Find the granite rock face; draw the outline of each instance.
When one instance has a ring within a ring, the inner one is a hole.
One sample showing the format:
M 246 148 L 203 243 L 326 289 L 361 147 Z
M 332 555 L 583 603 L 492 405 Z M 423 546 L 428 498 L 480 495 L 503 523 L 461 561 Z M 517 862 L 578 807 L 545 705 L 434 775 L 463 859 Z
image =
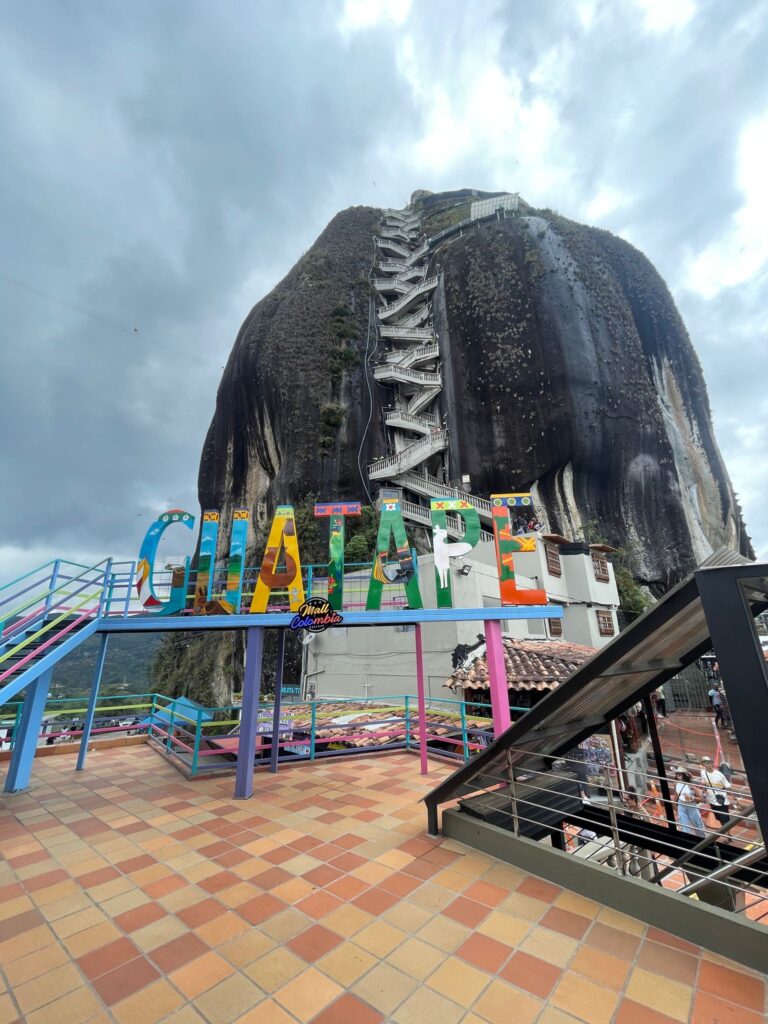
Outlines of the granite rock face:
M 471 493 L 486 497 L 491 491 L 532 489 L 538 512 L 549 529 L 578 540 L 586 530 L 630 551 L 637 578 L 661 592 L 721 544 L 751 555 L 750 545 L 714 435 L 703 374 L 684 325 L 663 281 L 645 256 L 611 233 L 573 223 L 551 211 L 536 211 L 521 203 L 520 214 L 475 224 L 431 247 L 429 272 L 441 275 L 433 306 L 443 376 L 442 411 L 451 433 L 446 472 L 453 481 L 469 475 Z M 388 445 L 381 414 L 387 392 L 373 382 L 369 367 L 376 343 L 369 276 L 373 260 L 372 238 L 382 211 L 355 207 L 338 215 L 282 282 L 250 312 L 238 336 L 223 377 L 199 472 L 200 505 L 221 508 L 226 525 L 232 507 L 248 505 L 257 525 L 265 523 L 276 504 L 314 492 L 324 497 L 365 498 L 365 465 Z M 439 229 L 451 223 L 451 197 L 441 206 Z

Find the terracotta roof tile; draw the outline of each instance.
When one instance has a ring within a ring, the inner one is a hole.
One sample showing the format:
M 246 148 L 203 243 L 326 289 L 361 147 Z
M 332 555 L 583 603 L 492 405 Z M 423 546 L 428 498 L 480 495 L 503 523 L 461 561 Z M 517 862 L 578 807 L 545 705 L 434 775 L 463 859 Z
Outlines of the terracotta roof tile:
M 545 641 L 504 638 L 505 662 L 508 689 L 521 690 L 553 690 L 580 665 L 595 653 L 594 648 L 561 641 L 550 640 Z M 445 685 L 453 689 L 489 689 L 489 683 L 485 652 L 477 656 L 467 665 L 456 669 Z

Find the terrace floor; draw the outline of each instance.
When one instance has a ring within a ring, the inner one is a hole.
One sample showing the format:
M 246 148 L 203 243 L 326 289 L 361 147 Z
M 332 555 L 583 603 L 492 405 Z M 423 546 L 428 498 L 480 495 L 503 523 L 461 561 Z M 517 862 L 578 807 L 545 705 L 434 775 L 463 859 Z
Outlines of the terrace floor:
M 101 1021 L 233 1024 L 377 1024 L 483 1024 L 667 1024 L 671 1022 L 758 1024 L 765 1019 L 765 979 L 730 962 L 447 840 L 426 839 L 421 797 L 448 769 L 433 763 L 427 781 L 418 775 L 418 759 L 404 754 L 357 760 L 325 760 L 256 776 L 257 796 L 245 803 L 232 800 L 232 778 L 187 781 L 147 746 L 93 752 L 86 772 L 75 775 L 72 755 L 37 760 L 30 792 L 0 801 L 0 1024 Z

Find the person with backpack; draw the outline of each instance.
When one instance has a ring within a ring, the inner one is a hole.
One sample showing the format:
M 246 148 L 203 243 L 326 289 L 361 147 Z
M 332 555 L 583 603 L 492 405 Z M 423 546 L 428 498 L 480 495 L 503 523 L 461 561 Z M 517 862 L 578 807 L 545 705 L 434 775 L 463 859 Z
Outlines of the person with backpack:
M 721 826 L 725 825 L 730 815 L 730 802 L 727 791 L 731 788 L 731 783 L 723 773 L 714 767 L 712 759 L 708 757 L 702 757 L 700 778 L 706 789 L 706 797 L 711 809 Z
M 681 767 L 676 770 L 676 796 L 678 808 L 678 819 L 681 830 L 686 833 L 701 838 L 705 838 L 705 828 L 698 805 L 698 801 L 695 789 L 692 785 L 692 775 L 685 769 Z

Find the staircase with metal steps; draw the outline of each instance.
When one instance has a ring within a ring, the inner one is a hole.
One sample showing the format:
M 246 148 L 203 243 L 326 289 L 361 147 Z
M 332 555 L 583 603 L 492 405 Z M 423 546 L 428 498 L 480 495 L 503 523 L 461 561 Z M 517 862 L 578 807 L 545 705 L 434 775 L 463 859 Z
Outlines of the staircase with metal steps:
M 426 498 L 447 497 L 464 500 L 477 510 L 484 524 L 490 525 L 492 518 L 490 501 L 449 486 L 427 471 L 427 465 L 445 453 L 449 444 L 449 433 L 442 425 L 437 403 L 442 389 L 439 343 L 432 327 L 432 297 L 439 280 L 436 275 L 426 276 L 430 241 L 418 237 L 420 226 L 419 217 L 411 208 L 400 211 L 386 210 L 379 237 L 375 238 L 377 252 L 376 269 L 380 275 L 373 282 L 382 301 L 377 310 L 379 339 L 387 348 L 373 372 L 375 381 L 391 386 L 395 394 L 395 402 L 383 411 L 384 425 L 390 433 L 390 450 L 387 456 L 377 460 L 368 467 L 370 479 L 403 491 L 401 507 L 405 518 L 420 526 L 429 527 L 432 521 Z M 463 535 L 464 525 L 460 517 L 449 517 L 449 532 L 454 538 Z M 484 529 L 483 539 L 492 539 L 492 534 Z M 388 303 L 382 296 L 399 295 Z

